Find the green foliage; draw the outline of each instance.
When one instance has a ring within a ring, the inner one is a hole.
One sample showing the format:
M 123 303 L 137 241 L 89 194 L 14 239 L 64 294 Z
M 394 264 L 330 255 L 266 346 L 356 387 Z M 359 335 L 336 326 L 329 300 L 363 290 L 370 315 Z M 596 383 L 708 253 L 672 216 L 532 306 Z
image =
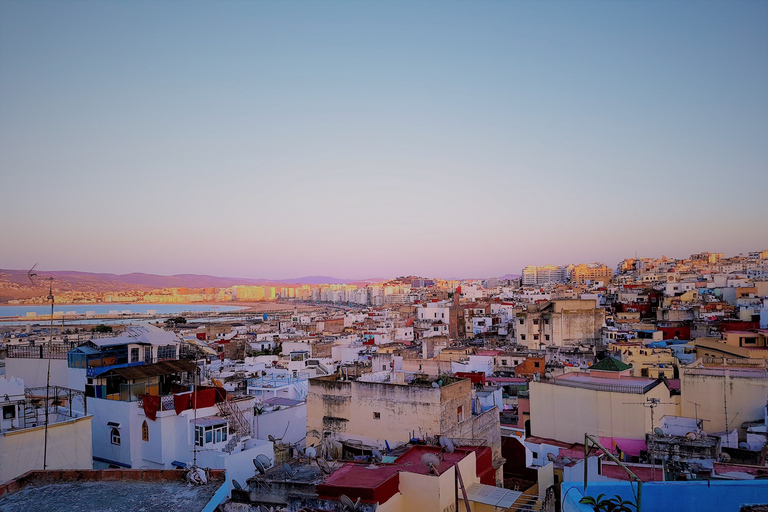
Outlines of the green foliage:
M 583 497 L 578 503 L 591 505 L 594 512 L 636 512 L 636 505 L 630 501 L 622 500 L 620 496 L 616 494 L 614 498 L 608 498 L 604 499 L 605 494 L 601 494 L 596 498 L 589 496 Z
M 95 332 L 102 333 L 109 333 L 113 332 L 113 330 L 112 326 L 101 324 L 98 325 L 93 328 L 94 333 Z

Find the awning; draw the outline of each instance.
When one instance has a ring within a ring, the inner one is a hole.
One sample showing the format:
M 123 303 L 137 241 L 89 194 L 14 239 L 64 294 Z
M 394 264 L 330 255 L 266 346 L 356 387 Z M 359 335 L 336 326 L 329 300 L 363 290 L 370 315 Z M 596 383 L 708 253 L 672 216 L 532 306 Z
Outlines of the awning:
M 601 437 L 600 440 L 601 444 L 610 450 L 620 450 L 623 454 L 631 456 L 639 456 L 642 451 L 647 451 L 647 446 L 645 440 L 640 440 L 621 438 Z
M 514 503 L 522 494 L 521 492 L 504 489 L 489 485 L 474 483 L 467 490 L 467 496 L 468 500 L 506 509 L 511 507 Z

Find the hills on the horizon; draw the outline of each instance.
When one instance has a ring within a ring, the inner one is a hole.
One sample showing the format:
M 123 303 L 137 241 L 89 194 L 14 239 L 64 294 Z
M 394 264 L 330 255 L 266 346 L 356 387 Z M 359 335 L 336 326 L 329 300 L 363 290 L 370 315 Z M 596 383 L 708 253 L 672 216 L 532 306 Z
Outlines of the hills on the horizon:
M 226 288 L 236 285 L 285 285 L 354 284 L 363 285 L 388 281 L 387 278 L 345 279 L 328 276 L 307 276 L 296 278 L 276 279 L 225 277 L 196 274 L 177 274 L 168 276 L 144 273 L 115 274 L 109 273 L 94 273 L 75 271 L 49 271 L 35 270 L 36 277 L 31 281 L 27 270 L 14 270 L 0 269 L 0 302 L 6 302 L 13 299 L 25 299 L 40 295 L 42 290 L 48 287 L 48 278 L 52 278 L 51 284 L 55 292 L 68 291 L 91 292 L 114 292 L 135 290 L 144 291 L 168 288 Z M 498 279 L 513 279 L 520 276 L 508 274 Z M 449 278 L 449 280 L 460 280 L 460 278 Z

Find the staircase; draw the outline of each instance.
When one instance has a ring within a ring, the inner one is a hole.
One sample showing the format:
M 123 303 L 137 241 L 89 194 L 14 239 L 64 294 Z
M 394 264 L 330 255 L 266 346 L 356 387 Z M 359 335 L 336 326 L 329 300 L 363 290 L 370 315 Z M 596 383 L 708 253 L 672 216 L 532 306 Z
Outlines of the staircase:
M 296 400 L 306 400 L 308 393 L 308 386 L 307 381 L 300 381 L 300 380 L 296 382 L 295 387 L 297 393 Z
M 252 427 L 250 423 L 239 408 L 228 397 L 227 399 L 216 404 L 221 414 L 229 421 L 230 427 L 238 436 L 251 436 Z

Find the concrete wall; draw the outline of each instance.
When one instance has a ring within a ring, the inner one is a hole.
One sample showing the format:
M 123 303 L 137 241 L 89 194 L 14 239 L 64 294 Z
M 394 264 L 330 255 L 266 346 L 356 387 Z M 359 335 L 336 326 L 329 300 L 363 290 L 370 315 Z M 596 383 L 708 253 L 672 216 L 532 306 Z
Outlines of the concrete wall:
M 48 366 L 48 359 L 5 358 L 6 367 L 5 372 L 6 376 L 10 376 L 22 378 L 26 387 L 45 387 L 47 378 Z M 50 385 L 55 386 L 68 387 L 68 363 L 66 359 L 50 359 Z
M 335 439 L 355 439 L 382 447 L 384 439 L 393 444 L 406 443 L 414 434 L 418 437 L 433 436 L 440 433 L 441 402 L 441 388 L 319 379 L 311 379 L 307 401 L 307 445 L 320 441 L 313 433 L 331 432 Z
M 697 417 L 709 421 L 705 423 L 705 430 L 709 432 L 717 432 L 726 430 L 725 419 L 725 411 L 727 406 L 729 429 L 738 428 L 743 422 L 760 420 L 764 418 L 764 410 L 768 393 L 768 378 L 744 378 L 734 377 L 735 371 L 729 374 L 727 384 L 724 375 L 697 375 L 692 371 L 683 370 L 681 377 L 682 408 L 681 415 L 688 417 Z M 699 404 L 696 408 L 693 403 Z
M 283 436 L 283 443 L 296 443 L 305 438 L 307 431 L 307 403 L 291 407 L 281 408 L 280 410 L 268 412 L 261 415 L 255 415 L 253 418 L 253 433 L 256 439 L 267 440 L 269 434 L 277 438 Z
M 48 425 L 47 469 L 93 469 L 91 437 L 91 415 Z M 45 426 L 40 426 L 21 430 L 7 431 L 0 435 L 0 482 L 7 482 L 31 470 L 42 470 L 44 464 Z
M 591 390 L 532 381 L 529 385 L 530 393 L 530 403 L 531 431 L 532 435 L 572 443 L 583 443 L 585 433 L 607 437 L 615 437 L 631 439 L 645 439 L 645 433 L 652 431 L 649 408 L 643 406 L 648 398 L 658 398 L 661 403 L 654 409 L 654 422 L 656 427 L 664 414 L 679 415 L 679 397 L 670 397 L 666 386 L 661 383 L 644 395 Z

